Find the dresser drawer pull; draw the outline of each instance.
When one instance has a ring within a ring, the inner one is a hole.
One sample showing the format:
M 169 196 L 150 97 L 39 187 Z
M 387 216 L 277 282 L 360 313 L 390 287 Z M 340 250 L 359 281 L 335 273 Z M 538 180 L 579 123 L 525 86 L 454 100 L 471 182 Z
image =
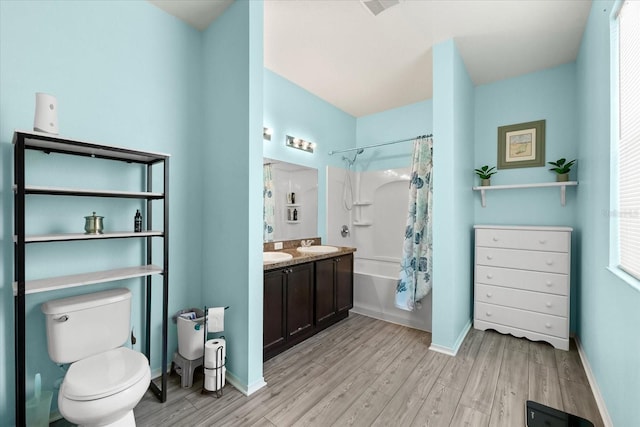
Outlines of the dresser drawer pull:
M 487 260 L 492 260 L 493 258 L 493 256 L 492 255 L 488 255 L 486 256 Z
M 543 239 L 541 239 L 540 238 L 539 243 L 543 245 L 546 244 L 547 241 Z
M 499 240 L 499 238 L 498 237 L 494 237 L 491 239 L 495 242 L 498 242 Z
M 552 303 L 550 302 L 548 302 L 545 304 L 547 308 L 551 308 L 552 307 Z
M 554 284 L 549 280 L 547 280 L 545 284 L 546 284 L 547 287 L 550 287 Z
M 491 292 L 487 292 L 486 294 L 487 298 L 491 298 L 492 297 L 492 293 Z
M 487 317 L 491 317 L 492 315 L 492 313 L 488 311 L 487 310 L 486 315 Z
M 545 328 L 550 329 L 552 328 L 552 325 L 549 323 L 545 323 Z
M 553 260 L 548 260 L 547 259 L 546 264 L 550 266 L 553 265 Z
M 493 277 L 493 275 L 491 274 L 487 274 L 486 277 L 488 279 L 492 279 Z

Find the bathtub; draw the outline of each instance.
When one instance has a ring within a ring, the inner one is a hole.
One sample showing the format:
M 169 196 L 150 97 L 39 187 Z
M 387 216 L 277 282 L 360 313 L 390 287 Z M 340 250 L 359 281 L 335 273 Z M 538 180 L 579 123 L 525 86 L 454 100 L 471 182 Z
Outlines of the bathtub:
M 431 314 L 432 302 L 431 293 L 420 302 L 414 311 L 410 312 L 396 308 L 394 304 L 395 298 L 395 292 L 399 270 L 399 260 L 381 257 L 376 259 L 355 257 L 354 262 L 354 306 L 352 312 L 425 331 L 431 332 Z

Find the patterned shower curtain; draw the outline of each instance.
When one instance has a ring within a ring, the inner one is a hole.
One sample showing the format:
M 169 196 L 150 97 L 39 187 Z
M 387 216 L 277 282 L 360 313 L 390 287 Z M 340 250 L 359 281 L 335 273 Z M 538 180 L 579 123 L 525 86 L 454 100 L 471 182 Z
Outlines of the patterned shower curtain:
M 263 208 L 263 217 L 264 221 L 263 238 L 264 241 L 273 241 L 274 237 L 275 207 L 275 203 L 273 191 L 274 185 L 273 186 L 272 169 L 271 164 L 265 164 L 263 167 L 263 201 L 264 199 Z
M 407 222 L 404 241 L 400 275 L 397 285 L 395 301 L 396 307 L 409 311 L 413 311 L 415 304 L 431 292 L 432 284 L 432 198 L 433 191 L 432 174 L 432 159 L 433 143 L 432 138 L 423 137 L 414 141 L 413 159 Z

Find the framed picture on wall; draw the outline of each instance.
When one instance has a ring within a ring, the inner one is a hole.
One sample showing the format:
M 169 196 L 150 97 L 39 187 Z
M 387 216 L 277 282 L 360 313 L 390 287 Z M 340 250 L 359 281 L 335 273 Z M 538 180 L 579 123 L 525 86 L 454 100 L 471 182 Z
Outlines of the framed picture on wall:
M 534 121 L 498 127 L 498 159 L 497 164 L 499 169 L 531 167 L 545 166 L 545 120 Z

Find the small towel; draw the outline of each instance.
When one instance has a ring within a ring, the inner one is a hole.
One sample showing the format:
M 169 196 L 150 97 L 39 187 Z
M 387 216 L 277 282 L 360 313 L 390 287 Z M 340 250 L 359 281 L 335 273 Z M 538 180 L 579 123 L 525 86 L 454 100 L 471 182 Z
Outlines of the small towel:
M 207 320 L 207 330 L 209 333 L 220 332 L 224 331 L 224 311 L 225 311 L 224 307 L 215 307 L 208 309 Z

